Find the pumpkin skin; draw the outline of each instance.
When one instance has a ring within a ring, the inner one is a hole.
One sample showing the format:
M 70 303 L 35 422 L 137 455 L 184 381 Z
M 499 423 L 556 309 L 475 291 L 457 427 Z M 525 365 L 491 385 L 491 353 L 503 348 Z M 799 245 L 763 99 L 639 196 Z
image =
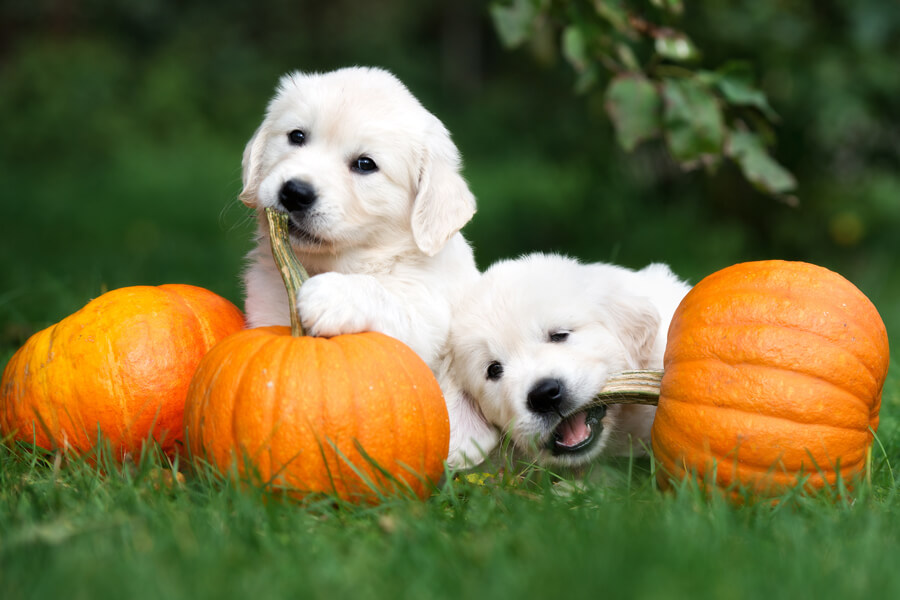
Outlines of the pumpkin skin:
M 376 503 L 380 492 L 389 494 L 395 486 L 373 466 L 372 461 L 397 480 L 404 481 L 422 499 L 431 491 L 428 482 L 440 479 L 449 449 L 449 418 L 441 390 L 427 365 L 405 344 L 379 333 L 369 332 L 325 338 L 291 336 L 289 327 L 250 328 L 224 340 L 203 358 L 190 385 L 185 414 L 185 437 L 192 453 L 225 472 L 234 467 L 246 478 L 258 477 L 261 483 L 300 499 L 310 492 L 333 493 L 346 501 Z M 353 471 L 359 469 L 379 490 L 374 490 Z M 369 460 L 360 454 L 356 444 L 362 447 Z
M 652 444 L 661 486 L 695 473 L 702 484 L 712 483 L 736 493 L 773 497 L 803 482 L 805 489 L 813 490 L 837 483 L 838 477 L 849 484 L 862 473 L 878 422 L 882 390 L 890 360 L 886 329 L 874 305 L 851 282 L 825 268 L 801 262 L 761 261 L 734 265 L 706 277 L 690 291 L 676 311 L 669 329 L 659 403 L 652 431 Z
M 172 455 L 182 440 L 184 403 L 191 377 L 203 354 L 218 341 L 244 327 L 243 313 L 227 300 L 206 289 L 190 285 L 170 284 L 159 286 L 136 286 L 120 288 L 103 294 L 63 320 L 31 336 L 6 365 L 0 387 L 0 431 L 5 435 L 49 449 L 66 449 L 81 454 L 95 448 L 99 428 L 119 459 L 140 453 L 143 441 L 152 436 L 166 453 Z

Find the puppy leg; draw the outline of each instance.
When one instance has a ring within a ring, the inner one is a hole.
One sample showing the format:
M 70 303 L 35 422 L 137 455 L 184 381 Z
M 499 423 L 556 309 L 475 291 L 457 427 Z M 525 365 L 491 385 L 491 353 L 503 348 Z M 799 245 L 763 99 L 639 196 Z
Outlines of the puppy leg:
M 310 335 L 327 337 L 369 331 L 376 331 L 398 339 L 412 348 L 433 370 L 436 366 L 440 343 L 446 336 L 446 330 L 449 326 L 449 309 L 437 299 L 427 307 L 427 312 L 418 311 L 407 303 L 401 302 L 400 297 L 385 287 L 374 277 L 369 275 L 328 272 L 311 277 L 301 288 L 298 301 L 298 306 L 304 328 Z
M 446 389 L 442 383 L 442 387 L 447 405 L 451 430 L 449 452 L 447 462 L 450 467 L 456 469 L 470 468 L 482 463 L 498 444 L 500 440 L 500 433 L 496 428 L 488 424 L 477 407 L 475 400 L 462 391 L 454 388 Z
M 329 272 L 313 276 L 301 287 L 298 302 L 299 309 L 304 327 L 310 335 L 327 337 L 373 330 L 379 324 L 378 330 L 389 335 L 404 331 L 408 328 L 409 317 L 399 309 L 399 304 L 374 277 L 366 275 Z

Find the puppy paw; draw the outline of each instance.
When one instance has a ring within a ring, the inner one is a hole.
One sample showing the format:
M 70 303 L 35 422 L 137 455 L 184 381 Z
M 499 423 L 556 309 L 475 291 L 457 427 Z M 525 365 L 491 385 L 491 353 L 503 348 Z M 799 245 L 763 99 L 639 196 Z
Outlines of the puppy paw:
M 390 313 L 386 292 L 372 276 L 330 272 L 317 275 L 311 278 L 301 287 L 298 302 L 298 306 L 303 326 L 307 333 L 314 336 L 329 337 L 382 329 L 379 325 L 379 312 Z

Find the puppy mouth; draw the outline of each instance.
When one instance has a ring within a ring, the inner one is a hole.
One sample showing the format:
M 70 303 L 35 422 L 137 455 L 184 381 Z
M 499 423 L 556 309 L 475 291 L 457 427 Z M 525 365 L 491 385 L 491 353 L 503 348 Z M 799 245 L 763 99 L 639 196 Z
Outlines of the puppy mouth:
M 606 405 L 595 404 L 569 415 L 563 419 L 553 432 L 548 444 L 548 449 L 555 455 L 570 455 L 583 453 L 590 449 L 599 438 L 602 431 L 601 419 L 606 415 Z
M 289 233 L 290 231 L 292 241 L 304 246 L 323 246 L 328 244 L 328 241 L 309 232 L 308 229 L 301 225 L 297 224 L 293 218 L 289 218 Z

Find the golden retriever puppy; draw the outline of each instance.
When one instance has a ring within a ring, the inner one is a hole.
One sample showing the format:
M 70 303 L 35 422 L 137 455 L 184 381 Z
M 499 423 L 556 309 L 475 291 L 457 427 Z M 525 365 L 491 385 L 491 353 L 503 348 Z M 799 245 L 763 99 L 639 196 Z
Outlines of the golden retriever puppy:
M 557 255 L 534 254 L 493 264 L 458 304 L 450 333 L 449 376 L 457 387 L 458 440 L 450 463 L 455 466 L 475 465 L 494 447 L 501 433 L 508 434 L 515 448 L 527 457 L 545 465 L 579 467 L 602 455 L 644 454 L 656 407 L 632 405 L 597 406 L 590 404 L 612 373 L 634 369 L 661 369 L 669 322 L 677 306 L 690 288 L 661 263 L 636 271 L 608 264 L 585 264 Z
M 258 245 L 248 254 L 249 264 L 244 276 L 246 317 L 250 326 L 289 324 L 288 298 L 271 254 L 264 214 L 265 207 L 274 207 L 290 214 L 291 246 L 311 277 L 299 293 L 299 308 L 304 328 L 314 336 L 332 336 L 371 330 L 385 333 L 406 343 L 435 370 L 440 365 L 449 329 L 452 304 L 461 290 L 479 276 L 470 247 L 459 232 L 475 213 L 475 200 L 460 173 L 460 155 L 443 123 L 425 109 L 397 78 L 382 69 L 352 67 L 322 74 L 295 72 L 282 77 L 262 123 L 244 149 L 242 202 L 259 211 Z

